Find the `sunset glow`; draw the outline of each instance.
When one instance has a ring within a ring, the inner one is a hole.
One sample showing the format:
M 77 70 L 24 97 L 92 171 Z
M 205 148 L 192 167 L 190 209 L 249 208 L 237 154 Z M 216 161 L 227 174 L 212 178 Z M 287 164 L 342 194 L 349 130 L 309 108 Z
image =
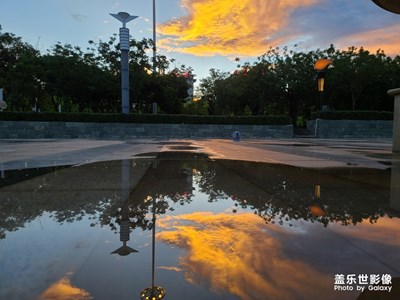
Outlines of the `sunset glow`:
M 386 28 L 382 28 L 355 34 L 348 36 L 344 37 L 338 41 L 338 45 L 342 48 L 346 48 L 351 45 L 362 46 L 366 49 L 374 53 L 379 49 L 383 50 L 386 54 L 391 56 L 400 55 L 400 23 Z
M 164 37 L 160 39 L 159 46 L 167 50 L 203 56 L 211 56 L 216 54 L 225 55 L 257 55 L 263 53 L 271 46 L 276 46 L 288 40 L 296 32 L 291 33 L 285 32 L 290 16 L 296 9 L 317 3 L 321 0 L 286 0 L 282 1 L 268 0 L 222 0 L 218 1 L 210 0 L 182 0 L 182 6 L 187 10 L 187 15 L 170 21 L 160 26 L 159 31 Z
M 201 78 L 207 77 L 211 68 L 230 72 L 236 67 L 235 58 L 251 62 L 271 48 L 282 47 L 306 52 L 318 49 L 327 49 L 332 44 L 338 49 L 345 50 L 352 46 L 365 48 L 373 52 L 381 48 L 388 56 L 400 55 L 399 23 L 398 19 L 399 15 L 388 12 L 370 1 L 283 0 L 170 0 L 168 1 L 155 1 L 157 49 L 158 54 L 174 60 L 177 65 L 181 64 L 192 67 L 199 83 Z M 62 44 L 66 43 L 86 49 L 89 41 L 107 41 L 113 34 L 118 32 L 118 25 L 108 13 L 128 12 L 139 17 L 129 25 L 134 40 L 151 39 L 153 35 L 152 1 L 120 1 L 115 3 L 104 1 L 96 2 L 96 9 L 87 1 L 80 1 L 78 6 L 74 1 L 61 1 L 43 0 L 34 2 L 27 0 L 2 0 L 0 4 L 0 10 L 8 13 L 2 15 L 1 24 L 3 32 L 12 32 L 45 53 L 49 49 L 58 41 Z M 53 12 L 38 21 L 34 16 L 47 11 Z M 21 11 L 21 7 L 27 8 Z

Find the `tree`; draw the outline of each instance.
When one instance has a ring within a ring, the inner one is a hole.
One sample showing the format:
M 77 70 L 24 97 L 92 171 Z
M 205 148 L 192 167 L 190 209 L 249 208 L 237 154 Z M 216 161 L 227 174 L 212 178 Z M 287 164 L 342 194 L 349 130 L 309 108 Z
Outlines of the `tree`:
M 286 47 L 270 49 L 252 64 L 248 63 L 240 64 L 239 58 L 237 69 L 231 74 L 214 69 L 210 69 L 210 76 L 200 81 L 200 91 L 203 97 L 209 104 L 209 114 L 286 114 L 290 116 L 294 125 L 299 117 L 306 118 L 310 117 L 310 113 L 319 109 L 319 97 L 317 89 L 317 75 L 313 67 L 316 60 L 322 58 L 330 58 L 333 62 L 326 72 L 324 103 L 335 109 L 347 110 L 351 109 L 370 110 L 393 110 L 393 100 L 387 96 L 386 91 L 391 88 L 396 87 L 400 79 L 400 57 L 389 58 L 381 49 L 374 54 L 362 48 L 351 47 L 346 50 L 338 50 L 332 45 L 328 48 L 323 50 L 319 49 L 307 52 L 296 51 L 296 47 L 290 50 Z
M 373 54 L 363 48 L 350 47 L 345 50 L 338 50 L 332 44 L 328 49 L 302 52 L 295 48 L 271 48 L 253 63 L 242 63 L 237 59 L 237 69 L 231 73 L 210 68 L 210 75 L 200 81 L 199 90 L 201 97 L 202 109 L 207 108 L 209 114 L 241 115 L 288 114 L 295 125 L 298 117 L 308 118 L 312 111 L 319 109 L 316 74 L 312 66 L 318 58 L 330 58 L 334 61 L 326 73 L 326 84 L 323 101 L 332 108 L 343 110 L 393 110 L 393 99 L 386 95 L 386 91 L 397 86 L 400 79 L 400 56 L 388 57 L 382 49 Z M 44 110 L 56 111 L 60 104 L 65 111 L 96 112 L 119 112 L 121 107 L 120 90 L 120 52 L 116 34 L 111 36 L 108 41 L 89 41 L 86 50 L 70 44 L 63 45 L 58 43 L 44 54 L 11 33 L 3 33 L 0 26 L 0 85 L 5 91 L 5 96 L 11 110 L 28 111 L 35 107 Z M 190 107 L 186 102 L 188 86 L 181 74 L 194 71 L 189 67 L 184 66 L 170 70 L 169 66 L 172 61 L 163 55 L 157 55 L 155 62 L 158 72 L 154 72 L 152 61 L 147 54 L 153 46 L 153 41 L 149 39 L 136 40 L 130 39 L 130 105 L 136 113 L 152 113 L 152 102 L 157 102 L 160 112 L 177 114 L 182 112 L 183 106 Z
M 333 68 L 327 73 L 327 81 L 330 87 L 330 97 L 337 109 L 350 109 L 354 110 L 359 109 L 366 110 L 371 109 L 375 109 L 379 110 L 383 108 L 390 109 L 386 102 L 388 98 L 386 95 L 386 91 L 391 88 L 390 85 L 393 81 L 389 78 L 399 78 L 392 70 L 400 67 L 391 64 L 396 60 L 386 56 L 382 50 L 378 50 L 374 55 L 363 48 L 350 47 L 346 50 L 337 50 L 331 45 L 332 52 Z
M 200 80 L 200 84 L 199 89 L 201 96 L 202 100 L 207 101 L 209 110 L 209 114 L 220 114 L 224 111 L 224 107 L 226 100 L 228 100 L 224 83 L 227 78 L 228 78 L 229 74 L 228 72 L 223 72 L 219 70 L 214 69 L 210 69 L 210 76 Z
M 313 69 L 313 65 L 318 56 L 319 51 L 314 52 L 312 51 L 307 53 L 290 51 L 285 47 L 283 53 L 274 52 L 276 64 L 275 71 L 278 78 L 278 85 L 279 89 L 278 93 L 286 112 L 291 118 L 294 125 L 296 124 L 297 116 L 309 113 L 312 108 L 315 107 L 316 90 L 315 79 L 315 73 Z
M 5 93 L 11 110 L 25 110 L 30 109 L 34 105 L 37 98 L 42 96 L 43 83 L 35 76 L 37 69 L 37 59 L 39 55 L 38 51 L 18 37 L 11 33 L 2 33 L 0 28 L 0 86 L 5 89 Z
M 120 53 L 116 35 L 111 36 L 108 41 L 89 42 L 85 52 L 79 47 L 68 44 L 57 43 L 44 55 L 11 33 L 4 33 L 0 31 L 0 86 L 5 89 L 5 93 L 11 110 L 24 111 L 37 107 L 47 110 L 56 111 L 61 104 L 63 111 L 96 112 L 119 112 L 121 107 L 120 90 Z M 180 113 L 184 100 L 187 96 L 187 85 L 184 78 L 179 78 L 168 73 L 170 61 L 166 56 L 160 55 L 156 56 L 156 68 L 160 70 L 158 74 L 148 74 L 152 67 L 147 52 L 152 47 L 153 41 L 146 39 L 138 40 L 130 39 L 130 76 L 131 106 L 138 112 L 151 112 L 151 104 L 156 98 L 162 111 L 169 113 Z

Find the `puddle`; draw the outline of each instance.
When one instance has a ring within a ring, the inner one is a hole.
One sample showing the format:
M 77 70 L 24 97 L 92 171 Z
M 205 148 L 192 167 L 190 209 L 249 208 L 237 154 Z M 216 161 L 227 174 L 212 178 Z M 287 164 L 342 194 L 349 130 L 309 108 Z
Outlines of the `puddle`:
M 382 159 L 388 159 L 386 160 L 396 159 L 397 155 L 392 153 L 371 153 L 367 155 L 368 157 Z
M 293 147 L 311 147 L 315 146 L 315 144 L 299 143 L 295 143 L 289 144 L 291 143 L 285 143 L 285 145 Z M 282 146 L 282 143 L 275 143 L 269 142 L 265 145 L 274 146 Z
M 199 149 L 199 147 L 191 146 L 169 146 L 168 148 L 172 150 L 195 150 Z
M 400 275 L 399 249 L 400 245 L 400 193 L 391 171 L 355 168 L 314 170 L 281 165 L 208 159 L 206 155 L 187 152 L 163 152 L 155 159 L 146 157 L 129 160 L 96 163 L 61 169 L 3 186 L 0 190 L 0 299 L 138 299 L 154 285 L 165 291 L 165 299 L 355 299 L 362 293 L 356 290 L 358 286 L 368 288 L 369 283 L 362 280 L 376 275 L 387 279 L 389 275 L 395 284 L 380 284 L 386 287 L 398 288 L 397 279 Z M 335 286 L 354 288 L 349 291 L 335 290 Z M 344 284 L 334 284 L 344 275 Z M 346 284 L 353 276 L 358 283 Z M 6 171 L 3 180 L 12 175 Z
M 4 187 L 8 185 L 12 185 L 22 181 L 29 180 L 35 177 L 43 175 L 49 173 L 54 173 L 70 166 L 56 166 L 54 167 L 35 168 L 29 169 L 31 168 L 20 170 L 12 170 L 4 171 L 6 170 L 1 170 L 0 177 L 0 188 Z M 5 175 L 7 172 L 7 176 Z

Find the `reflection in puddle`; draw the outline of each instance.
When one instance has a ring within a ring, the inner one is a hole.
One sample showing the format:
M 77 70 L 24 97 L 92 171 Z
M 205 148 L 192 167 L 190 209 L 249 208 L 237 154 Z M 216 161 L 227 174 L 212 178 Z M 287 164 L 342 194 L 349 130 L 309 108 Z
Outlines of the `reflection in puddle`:
M 64 277 L 57 282 L 53 284 L 46 290 L 41 294 L 40 299 L 48 300 L 52 299 L 63 300 L 71 299 L 80 300 L 86 300 L 93 299 L 88 292 L 76 287 L 72 286 L 69 277 Z
M 400 261 L 398 255 L 400 244 L 399 194 L 397 166 L 392 166 L 392 170 L 377 170 L 354 168 L 313 170 L 287 166 L 223 160 L 213 161 L 198 153 L 190 154 L 164 153 L 157 159 L 146 157 L 125 161 L 112 161 L 59 169 L 54 172 L 37 174 L 21 181 L 16 173 L 0 190 L 0 299 L 138 299 L 146 288 L 160 286 L 166 290 L 166 299 L 355 299 L 362 293 L 356 290 L 350 291 L 334 291 L 334 283 L 336 274 L 389 274 L 394 278 L 400 276 Z M 8 175 L 6 170 L 1 180 L 6 180 Z
M 263 221 L 253 214 L 249 213 L 234 215 L 224 213 L 216 214 L 198 212 L 167 219 L 163 225 L 166 230 L 159 233 L 158 237 L 161 241 L 186 249 L 186 254 L 180 258 L 179 264 L 185 273 L 185 278 L 188 282 L 204 286 L 214 292 L 222 294 L 231 294 L 243 299 L 293 299 L 295 294 L 306 295 L 308 299 L 318 299 L 321 292 L 331 289 L 329 276 L 310 265 L 304 262 L 283 255 L 280 242 L 274 237 L 278 235 L 284 236 L 291 233 L 280 227 L 266 227 Z M 308 280 L 312 278 L 320 280 Z

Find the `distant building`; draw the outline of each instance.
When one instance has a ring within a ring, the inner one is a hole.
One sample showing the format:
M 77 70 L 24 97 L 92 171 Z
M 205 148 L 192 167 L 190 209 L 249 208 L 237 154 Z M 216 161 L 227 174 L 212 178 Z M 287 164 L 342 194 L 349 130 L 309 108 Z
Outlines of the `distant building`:
M 193 78 L 197 75 L 193 75 L 191 71 L 184 71 L 180 70 L 177 68 L 176 68 L 169 72 L 169 74 L 173 74 L 177 77 L 184 77 L 189 87 L 187 91 L 188 97 L 184 99 L 186 100 L 193 100 L 194 96 L 194 84 L 196 81 L 197 80 Z
M 189 86 L 188 91 L 188 97 L 191 99 L 193 99 L 194 93 L 194 84 L 196 81 L 196 79 L 194 79 L 195 74 L 194 76 L 191 72 L 186 72 L 182 74 Z

